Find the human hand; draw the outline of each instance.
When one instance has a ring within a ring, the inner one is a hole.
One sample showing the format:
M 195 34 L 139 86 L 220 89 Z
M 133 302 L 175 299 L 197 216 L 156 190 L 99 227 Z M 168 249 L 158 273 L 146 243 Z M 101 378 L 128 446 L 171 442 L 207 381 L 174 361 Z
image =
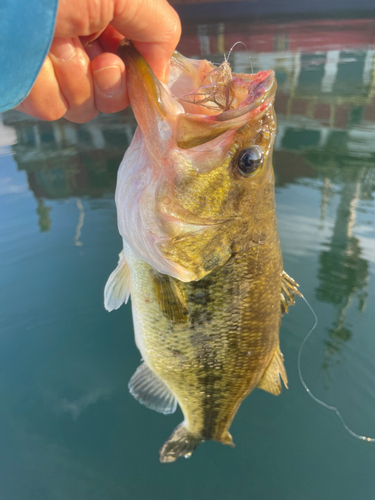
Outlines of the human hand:
M 125 75 L 126 69 L 122 60 L 115 54 L 118 43 L 125 37 L 131 39 L 137 49 L 150 65 L 157 77 L 165 82 L 169 69 L 169 60 L 179 40 L 181 32 L 180 22 L 177 14 L 166 0 L 60 0 L 57 14 L 55 32 L 50 51 L 28 96 L 16 109 L 35 117 L 47 120 L 55 120 L 64 117 L 72 122 L 83 123 L 94 118 L 99 112 L 112 113 L 125 109 L 129 103 L 127 93 Z

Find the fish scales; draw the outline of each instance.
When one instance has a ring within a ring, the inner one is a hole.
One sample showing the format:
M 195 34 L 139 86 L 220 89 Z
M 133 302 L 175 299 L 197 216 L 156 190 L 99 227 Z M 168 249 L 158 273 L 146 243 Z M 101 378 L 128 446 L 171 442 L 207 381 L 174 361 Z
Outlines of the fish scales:
M 167 382 L 178 400 L 188 422 L 191 434 L 203 440 L 210 439 L 221 441 L 228 430 L 238 405 L 257 384 L 278 345 L 278 331 L 280 320 L 280 297 L 282 264 L 280 251 L 275 245 L 259 244 L 248 254 L 235 254 L 228 263 L 200 281 L 180 284 L 184 289 L 189 315 L 186 323 L 173 323 L 160 308 L 158 298 L 155 294 L 153 283 L 154 269 L 146 263 L 126 254 L 131 269 L 132 297 L 142 332 L 143 342 L 142 355 L 152 370 Z
M 143 361 L 129 382 L 130 393 L 143 404 L 165 414 L 175 412 L 178 403 L 185 417 L 160 450 L 160 461 L 171 462 L 182 456 L 188 457 L 201 442 L 212 439 L 233 446 L 229 428 L 242 400 L 257 387 L 276 395 L 281 391 L 280 377 L 287 385 L 287 378 L 279 345 L 279 332 L 282 313 L 294 300 L 298 285 L 284 273 L 276 220 L 272 150 L 276 132 L 276 120 L 273 108 L 276 83 L 273 71 L 249 75 L 232 73 L 226 60 L 219 68 L 206 61 L 188 60 L 176 52 L 173 57 L 168 87 L 158 81 L 147 64 L 128 40 L 120 44 L 118 53 L 126 63 L 129 96 L 139 127 L 120 167 L 116 192 L 119 231 L 123 238 L 123 250 L 117 267 L 108 280 L 105 290 L 105 305 L 108 310 L 116 309 L 131 296 L 135 338 Z

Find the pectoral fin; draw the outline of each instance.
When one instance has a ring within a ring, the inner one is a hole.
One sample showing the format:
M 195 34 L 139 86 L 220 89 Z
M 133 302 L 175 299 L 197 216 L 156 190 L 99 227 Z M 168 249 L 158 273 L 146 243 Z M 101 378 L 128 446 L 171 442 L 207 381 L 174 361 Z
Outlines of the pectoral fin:
M 130 275 L 128 266 L 124 256 L 123 250 L 119 255 L 119 261 L 116 268 L 109 277 L 105 286 L 104 295 L 104 305 L 106 310 L 110 312 L 111 311 L 119 308 L 124 303 L 126 304 L 130 295 Z
M 130 393 L 142 404 L 153 410 L 166 414 L 175 413 L 177 406 L 177 401 L 165 382 L 148 367 L 146 363 L 142 363 L 138 368 L 130 380 L 128 385 Z
M 282 273 L 282 276 L 281 303 L 282 313 L 288 313 L 289 306 L 295 304 L 294 296 L 297 295 L 302 296 L 301 292 L 298 289 L 299 285 L 295 281 L 295 280 L 288 275 L 284 270 Z
M 280 376 L 283 381 L 286 388 L 288 388 L 288 382 L 282 353 L 280 351 L 279 347 L 277 347 L 276 351 L 268 367 L 259 382 L 257 387 L 275 395 L 279 395 L 281 392 L 281 387 Z
M 154 293 L 159 305 L 160 309 L 171 321 L 179 323 L 184 323 L 188 321 L 188 311 L 185 299 L 175 279 L 169 276 L 157 272 L 151 271 L 152 273 Z

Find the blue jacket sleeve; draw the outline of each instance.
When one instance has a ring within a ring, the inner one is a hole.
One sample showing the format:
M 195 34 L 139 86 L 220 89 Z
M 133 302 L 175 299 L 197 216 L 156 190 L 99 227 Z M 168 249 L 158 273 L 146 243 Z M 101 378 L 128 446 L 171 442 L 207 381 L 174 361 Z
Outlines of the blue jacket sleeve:
M 53 36 L 58 0 L 0 0 L 0 112 L 15 107 L 27 96 L 37 76 L 49 49 Z

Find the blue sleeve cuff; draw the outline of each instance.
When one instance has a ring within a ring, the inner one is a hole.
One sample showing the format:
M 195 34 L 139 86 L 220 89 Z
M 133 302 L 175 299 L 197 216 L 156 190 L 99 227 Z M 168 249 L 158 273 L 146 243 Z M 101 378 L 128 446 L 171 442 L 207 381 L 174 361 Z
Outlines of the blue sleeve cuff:
M 29 93 L 47 54 L 53 37 L 58 0 L 0 0 L 0 112 L 10 109 L 18 105 Z

